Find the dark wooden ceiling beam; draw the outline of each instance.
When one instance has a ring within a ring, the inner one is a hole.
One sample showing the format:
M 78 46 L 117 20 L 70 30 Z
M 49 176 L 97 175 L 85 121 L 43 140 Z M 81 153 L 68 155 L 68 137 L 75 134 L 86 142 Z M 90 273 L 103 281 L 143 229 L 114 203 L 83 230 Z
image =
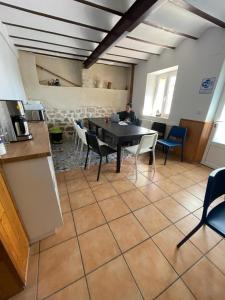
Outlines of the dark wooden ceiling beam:
M 26 41 L 30 41 L 43 43 L 45 44 L 58 46 L 72 49 L 86 51 L 91 52 L 94 50 L 82 48 L 70 46 L 62 44 L 55 43 L 49 42 L 48 42 L 41 40 L 34 39 L 21 37 L 19 36 L 9 35 L 11 38 L 24 40 Z
M 8 26 L 16 27 L 34 31 L 46 33 L 59 36 L 67 37 L 73 39 L 84 41 L 90 42 L 93 43 L 99 43 L 97 44 L 101 43 L 98 41 L 82 38 L 74 36 L 63 34 L 55 32 L 49 31 L 44 30 L 31 27 L 21 25 L 17 24 L 10 23 L 6 22 L 1 22 L 4 24 Z
M 182 33 L 178 31 L 162 26 L 154 24 L 148 21 L 143 21 L 142 23 L 151 27 L 152 27 L 168 32 L 173 34 L 176 35 L 191 39 L 195 40 L 199 39 L 197 37 L 184 33 Z
M 177 47 L 161 44 L 153 42 L 143 39 L 133 37 L 129 36 L 128 36 L 125 38 L 131 39 L 135 41 L 141 42 L 149 44 L 160 47 L 164 48 L 173 49 L 173 50 Z
M 129 50 L 136 52 L 144 53 L 154 55 L 160 55 L 157 53 L 155 53 L 148 51 L 141 50 L 134 48 L 127 47 L 123 46 L 119 46 L 117 45 L 114 47 L 119 48 Z
M 78 22 L 63 18 L 47 14 L 32 10 L 10 4 L 0 1 L 0 5 L 6 6 L 12 8 L 12 9 L 16 9 L 22 11 L 40 16 L 52 19 L 63 22 L 75 25 L 86 28 L 107 33 L 110 31 L 103 28 L 98 27 L 86 24 Z
M 73 1 L 79 2 L 86 5 L 102 10 L 106 12 L 107 12 L 118 15 L 118 16 L 122 16 L 125 15 L 121 12 L 117 10 L 112 9 L 108 7 L 97 4 L 94 3 L 89 1 L 83 0 L 75 0 Z
M 102 41 L 98 46 L 92 53 L 84 63 L 84 66 L 87 68 L 94 64 L 98 59 L 101 54 L 102 54 L 111 46 L 121 37 L 127 33 L 125 32 L 130 32 L 141 22 L 145 19 L 153 5 L 158 1 L 156 0 L 136 0 L 134 3 L 117 23 L 113 28 Z
M 216 25 L 220 27 L 225 28 L 225 22 L 207 13 L 193 5 L 185 1 L 181 0 L 169 0 L 169 2 L 186 10 L 208 21 L 215 24 Z M 204 4 L 204 1 L 203 2 Z

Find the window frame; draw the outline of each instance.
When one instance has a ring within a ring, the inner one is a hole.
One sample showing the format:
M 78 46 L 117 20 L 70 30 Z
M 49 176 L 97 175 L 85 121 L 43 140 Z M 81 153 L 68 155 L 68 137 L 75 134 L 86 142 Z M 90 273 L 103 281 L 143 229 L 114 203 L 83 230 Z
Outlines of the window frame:
M 175 74 L 175 81 L 172 99 L 171 104 L 172 105 L 173 98 L 174 94 L 175 87 L 177 76 L 177 70 L 172 70 L 174 71 L 170 71 L 162 73 L 156 75 L 156 83 L 154 89 L 153 97 L 152 102 L 152 106 L 151 110 L 152 110 L 151 116 L 166 118 L 168 118 L 170 113 L 169 111 L 169 114 L 165 114 L 165 110 L 168 98 L 169 84 L 171 79 Z M 156 115 L 156 114 L 154 111 L 154 104 L 156 100 L 157 90 L 159 85 L 160 79 L 166 79 L 166 81 L 163 96 L 163 100 L 162 102 L 160 115 Z M 170 107 L 170 112 L 171 110 L 171 105 Z

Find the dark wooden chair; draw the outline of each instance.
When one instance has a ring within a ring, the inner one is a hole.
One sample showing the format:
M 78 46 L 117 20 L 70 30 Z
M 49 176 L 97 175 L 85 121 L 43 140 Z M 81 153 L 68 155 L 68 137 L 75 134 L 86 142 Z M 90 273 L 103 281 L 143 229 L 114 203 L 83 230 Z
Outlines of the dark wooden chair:
M 106 162 L 108 162 L 108 155 L 109 155 L 116 152 L 116 150 L 107 145 L 99 145 L 99 143 L 96 135 L 92 133 L 88 132 L 85 132 L 87 142 L 87 146 L 88 146 L 84 169 L 86 169 L 89 155 L 89 152 L 92 151 L 98 154 L 100 159 L 99 164 L 98 172 L 97 177 L 97 181 L 99 180 L 102 162 L 102 158 L 105 157 L 106 157 Z
M 153 122 L 153 125 L 152 123 L 151 129 L 156 131 L 158 132 L 158 136 L 160 139 L 164 139 L 166 130 L 166 125 L 165 123 Z
M 214 170 L 209 176 L 205 195 L 203 207 L 203 211 L 201 219 L 198 225 L 182 240 L 181 240 L 177 246 L 178 248 L 182 246 L 190 237 L 204 225 L 208 226 L 219 234 L 225 239 L 225 200 L 213 208 L 207 213 L 209 207 L 212 202 L 219 197 L 225 194 L 225 168 L 219 168 L 221 169 Z

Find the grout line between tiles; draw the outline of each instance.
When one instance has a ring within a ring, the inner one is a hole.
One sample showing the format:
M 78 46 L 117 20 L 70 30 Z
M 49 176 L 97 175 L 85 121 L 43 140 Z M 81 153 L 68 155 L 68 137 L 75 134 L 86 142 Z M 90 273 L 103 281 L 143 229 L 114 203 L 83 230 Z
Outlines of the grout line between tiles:
M 122 251 L 119 245 L 119 244 L 116 239 L 112 231 L 110 225 L 109 227 L 109 223 L 108 223 L 106 218 L 99 204 L 98 203 L 99 208 L 101 211 L 106 221 L 106 223 L 115 241 L 117 245 L 119 250 L 120 250 L 121 254 L 121 255 L 123 258 L 123 259 L 127 266 L 129 271 L 130 271 L 130 273 L 139 291 L 142 298 L 143 300 L 144 298 L 142 292 L 133 275 L 133 274 L 130 269 L 126 261 Z M 115 191 L 115 189 L 112 184 L 112 187 Z M 128 209 L 130 210 L 129 207 Z
M 197 211 L 199 209 L 195 209 L 197 210 L 190 212 L 189 210 L 189 214 L 183 217 L 175 222 L 173 222 L 170 220 L 169 220 L 167 216 L 166 217 L 160 209 L 160 212 L 170 221 L 171 225 L 170 223 L 166 228 L 164 228 L 160 231 L 136 245 L 130 248 L 123 252 L 121 251 L 121 256 L 123 256 L 124 259 L 127 264 L 123 254 L 139 245 L 149 239 L 151 239 L 156 246 L 168 262 L 169 264 L 174 270 L 178 275 L 178 278 L 168 287 L 159 294 L 156 298 L 164 292 L 175 282 L 180 278 L 183 282 L 183 279 L 180 277 L 182 276 L 190 269 L 195 265 L 199 262 L 198 261 L 205 257 L 211 262 L 206 255 L 210 251 L 215 247 L 222 241 L 220 240 L 219 239 L 218 243 L 208 250 L 204 255 L 204 253 L 200 253 L 202 254 L 200 258 L 191 266 L 181 274 L 179 275 L 164 255 L 160 249 L 155 243 L 152 238 L 155 235 L 160 233 L 160 232 L 173 225 L 175 225 L 177 229 L 176 222 L 177 223 L 178 222 L 189 215 L 193 215 L 193 212 Z M 131 213 L 133 214 L 136 220 L 140 223 L 142 227 L 148 235 L 149 236 L 145 229 L 139 221 L 134 214 L 135 211 L 141 209 L 145 207 L 144 205 L 144 207 L 136 209 L 137 210 L 131 210 L 132 211 L 125 215 L 127 215 Z M 109 224 L 112 221 L 107 221 L 106 219 L 106 224 L 107 224 L 117 244 L 118 243 L 113 233 L 112 232 L 110 227 Z M 152 205 L 155 207 L 154 203 L 164 199 L 165 198 L 163 198 L 153 202 L 152 203 L 149 199 L 147 200 L 151 202 L 145 206 Z M 112 187 L 114 188 L 112 184 L 112 181 L 109 181 L 108 178 L 106 178 Z M 189 289 L 192 294 L 193 294 L 191 290 L 189 288 L 184 281 L 185 286 Z M 129 209 L 130 211 L 130 208 L 129 207 L 123 199 L 122 200 Z M 108 263 L 109 261 L 105 263 L 97 268 L 97 269 Z M 88 181 L 88 183 L 93 193 L 93 190 L 92 185 L 91 187 Z M 173 198 L 173 200 L 177 202 L 179 205 L 184 206 L 178 202 Z M 98 206 L 101 210 L 101 208 L 99 204 L 98 201 L 96 201 L 98 205 Z M 120 255 L 118 256 L 113 258 L 112 260 L 113 260 L 119 257 Z M 139 290 L 139 286 L 137 284 L 135 279 L 134 279 L 136 284 Z M 183 235 L 183 233 L 178 227 L 178 229 Z M 129 267 L 128 265 L 128 267 L 132 275 L 133 277 L 133 275 Z M 87 274 L 90 274 L 96 270 L 94 270 Z M 81 255 L 82 262 L 83 264 L 82 253 Z M 115 218 L 118 219 L 124 216 L 119 216 L 121 217 Z M 140 191 L 140 190 L 137 186 L 136 188 Z M 182 188 L 182 190 L 187 190 L 184 188 Z M 103 212 L 102 212 L 104 217 L 105 219 L 105 216 Z M 222 273 L 220 269 L 216 268 Z M 80 252 L 81 254 L 81 250 L 79 246 Z M 142 193 L 145 197 L 146 199 L 146 196 Z M 120 250 L 122 249 L 120 249 L 119 245 L 118 246 Z M 89 292 L 89 296 L 90 296 L 90 292 Z M 146 175 L 141 174 L 144 176 Z M 193 184 L 196 185 L 197 183 Z M 192 246 L 196 247 L 195 245 Z M 87 287 L 88 287 L 88 285 L 87 283 Z M 88 288 L 88 292 L 89 290 L 89 288 Z M 74 225 L 75 227 L 75 222 Z M 102 226 L 104 225 L 99 225 Z M 76 231 L 76 226 L 75 229 Z M 87 282 L 87 278 L 86 281 Z

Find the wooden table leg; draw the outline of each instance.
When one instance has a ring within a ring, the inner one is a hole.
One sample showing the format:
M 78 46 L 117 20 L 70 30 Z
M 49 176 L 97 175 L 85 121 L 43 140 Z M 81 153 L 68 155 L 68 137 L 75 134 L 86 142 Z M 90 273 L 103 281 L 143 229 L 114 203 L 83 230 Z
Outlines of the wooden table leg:
M 116 172 L 119 173 L 120 173 L 121 159 L 121 145 L 119 144 L 117 144 L 117 163 Z

